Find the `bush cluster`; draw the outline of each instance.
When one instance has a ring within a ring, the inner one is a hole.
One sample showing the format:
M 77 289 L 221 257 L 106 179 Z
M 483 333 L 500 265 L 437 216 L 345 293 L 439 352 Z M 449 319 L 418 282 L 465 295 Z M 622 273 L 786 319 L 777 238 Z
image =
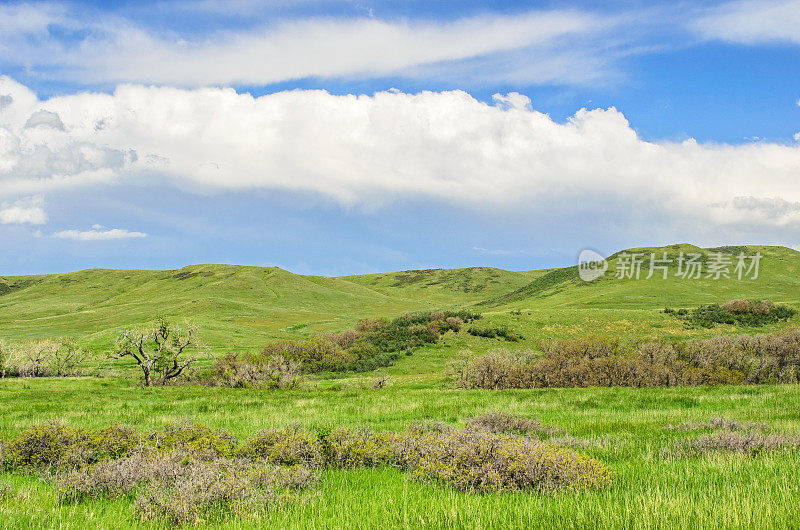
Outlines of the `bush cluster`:
M 268 356 L 255 354 L 228 353 L 223 357 L 216 359 L 209 371 L 200 373 L 193 379 L 208 386 L 222 386 L 234 388 L 250 388 L 289 389 L 296 388 L 299 384 L 300 368 L 301 364 L 298 360 L 288 361 L 283 355 L 277 354 Z
M 463 388 L 483 388 L 492 389 L 515 388 L 612 386 L 647 387 L 659 386 L 737 384 L 800 383 L 800 328 L 791 328 L 780 332 L 751 336 L 726 336 L 680 343 L 657 341 L 633 344 L 624 343 L 616 339 L 596 338 L 552 341 L 543 345 L 543 355 L 497 351 L 453 364 L 452 370 L 456 385 Z
M 470 335 L 487 338 L 500 338 L 510 342 L 517 342 L 523 339 L 524 337 L 512 331 L 506 326 L 501 325 L 490 327 L 470 326 L 468 332 Z
M 308 488 L 316 481 L 317 475 L 305 466 L 282 467 L 247 460 L 216 457 L 206 459 L 180 452 L 139 452 L 130 456 L 100 463 L 84 468 L 72 469 L 57 475 L 54 481 L 61 502 L 78 502 L 88 499 L 121 497 L 135 495 L 134 510 L 139 518 L 145 520 L 159 518 L 176 525 L 199 522 L 210 512 L 245 514 L 282 502 L 293 500 L 292 492 Z
M 766 452 L 796 450 L 800 449 L 800 435 L 787 433 L 766 433 L 758 431 L 743 432 L 739 431 L 721 431 L 718 432 L 683 441 L 675 446 L 675 455 L 682 457 L 702 456 L 709 453 L 726 452 L 745 454 L 753 456 Z
M 230 354 L 217 360 L 211 370 L 201 375 L 199 380 L 207 384 L 240 387 L 294 388 L 300 373 L 351 371 L 361 372 L 391 365 L 403 355 L 410 355 L 416 347 L 437 342 L 440 336 L 450 330 L 458 332 L 465 322 L 470 322 L 480 318 L 479 314 L 461 310 L 406 314 L 395 319 L 377 318 L 360 320 L 354 328 L 338 333 L 330 333 L 304 340 L 281 340 L 268 344 L 257 354 Z
M 552 490 L 556 489 L 579 490 L 604 487 L 611 483 L 611 473 L 602 462 L 570 450 L 563 444 L 492 431 L 516 431 L 528 434 L 556 433 L 535 420 L 496 413 L 480 416 L 463 429 L 436 422 L 412 424 L 402 432 L 378 432 L 364 428 L 335 427 L 313 433 L 292 427 L 261 432 L 239 444 L 229 435 L 195 423 L 178 423 L 140 437 L 131 428 L 116 425 L 93 431 L 76 429 L 53 423 L 33 426 L 8 443 L 0 454 L 5 471 L 47 471 L 62 502 L 80 502 L 87 499 L 123 497 L 135 498 L 134 512 L 142 519 L 160 519 L 176 524 L 199 522 L 210 514 L 254 513 L 280 502 L 303 500 L 299 493 L 316 483 L 321 469 L 393 466 L 407 471 L 419 479 L 443 482 L 463 491 Z
M 33 471 L 54 468 L 80 467 L 101 461 L 126 456 L 141 444 L 141 437 L 134 429 L 121 425 L 113 425 L 97 430 L 76 429 L 56 422 L 51 422 L 32 427 L 23 432 L 20 436 L 4 445 L 1 455 L 0 467 L 9 471 L 16 470 L 24 470 Z
M 717 304 L 702 305 L 690 311 L 683 309 L 675 310 L 668 308 L 664 309 L 665 313 L 674 315 L 685 322 L 686 326 L 692 328 L 710 328 L 719 323 L 724 324 L 733 324 L 753 327 L 757 327 L 776 322 L 785 321 L 793 317 L 798 311 L 787 306 L 777 305 L 770 301 L 765 301 L 737 299 L 725 303 L 721 305 Z
M 491 433 L 481 430 L 465 430 L 446 433 L 425 433 L 405 441 L 405 458 L 413 474 L 418 477 L 445 482 L 458 489 L 468 491 L 554 490 L 558 489 L 581 490 L 605 487 L 611 484 L 611 474 L 607 467 L 598 460 L 582 455 L 560 445 L 541 442 L 521 437 Z
M 12 345 L 0 344 L 0 377 L 40 377 L 81 375 L 83 369 L 89 353 L 70 339 L 59 339 L 57 340 L 40 340 Z

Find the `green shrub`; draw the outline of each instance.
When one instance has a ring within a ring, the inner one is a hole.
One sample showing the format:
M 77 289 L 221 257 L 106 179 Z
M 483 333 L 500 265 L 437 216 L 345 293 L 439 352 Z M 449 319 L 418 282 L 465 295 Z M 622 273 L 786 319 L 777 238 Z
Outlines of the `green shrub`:
M 205 457 L 226 456 L 232 455 L 236 447 L 236 442 L 231 434 L 221 431 L 216 431 L 204 425 L 195 422 L 187 421 L 186 422 L 169 424 L 160 430 L 152 432 L 148 435 L 149 442 L 157 449 L 163 451 L 181 451 L 187 454 L 197 454 Z
M 489 491 L 537 490 L 544 491 L 563 489 L 575 491 L 606 487 L 611 484 L 611 474 L 608 468 L 598 460 L 579 454 L 562 446 L 538 442 L 520 437 L 494 434 L 478 430 L 468 430 L 445 433 L 423 433 L 413 437 L 404 452 L 406 464 L 417 477 L 445 482 L 459 490 L 484 492 Z
M 293 465 L 304 464 L 315 467 L 320 467 L 325 463 L 321 445 L 318 439 L 311 434 L 294 427 L 287 428 L 263 431 L 248 439 L 237 453 L 240 456 L 255 460 L 264 460 L 272 464 L 287 465 Z
M 323 442 L 326 448 L 326 456 L 330 465 L 341 468 L 372 467 L 391 464 L 396 461 L 395 445 L 399 436 L 395 433 L 385 431 L 378 433 L 366 428 L 358 429 L 338 427 L 324 434 Z
M 513 332 L 506 326 L 483 327 L 475 326 L 470 326 L 468 332 L 470 335 L 487 338 L 501 338 L 511 342 L 516 342 L 524 338 L 523 337 Z
M 684 321 L 687 327 L 694 328 L 710 328 L 717 324 L 725 324 L 758 327 L 775 322 L 786 321 L 794 316 L 798 311 L 787 306 L 777 305 L 770 301 L 746 300 L 739 299 L 727 302 L 721 305 L 717 304 L 702 305 L 690 311 L 683 309 L 675 311 L 668 308 L 663 311 L 668 314 L 673 314 Z
M 440 422 L 416 422 L 401 432 L 339 427 L 321 430 L 315 435 L 295 427 L 266 431 L 247 439 L 237 451 L 232 437 L 195 423 L 170 425 L 145 437 L 136 436 L 131 428 L 114 425 L 94 431 L 80 431 L 56 424 L 46 424 L 25 431 L 10 443 L 16 470 L 55 468 L 51 480 L 62 503 L 106 498 L 135 497 L 134 513 L 142 520 L 158 519 L 173 524 L 196 523 L 218 517 L 254 515 L 281 503 L 303 501 L 302 492 L 316 483 L 321 467 L 346 468 L 393 466 L 408 471 L 417 478 L 443 482 L 463 491 L 576 490 L 605 487 L 611 483 L 611 472 L 600 462 L 567 449 L 566 443 L 545 443 L 519 436 L 489 432 L 498 430 L 540 434 L 558 432 L 529 419 L 495 413 L 473 419 L 471 427 L 461 430 Z M 76 464 L 68 458 L 74 447 L 92 447 L 97 461 L 82 460 Z
M 19 469 L 33 471 L 51 468 L 58 468 L 82 466 L 105 459 L 121 456 L 132 450 L 139 442 L 138 436 L 130 429 L 117 426 L 113 426 L 97 431 L 89 431 L 71 428 L 56 422 L 52 422 L 31 427 L 24 431 L 15 439 L 6 444 L 3 451 L 3 466 L 9 470 Z

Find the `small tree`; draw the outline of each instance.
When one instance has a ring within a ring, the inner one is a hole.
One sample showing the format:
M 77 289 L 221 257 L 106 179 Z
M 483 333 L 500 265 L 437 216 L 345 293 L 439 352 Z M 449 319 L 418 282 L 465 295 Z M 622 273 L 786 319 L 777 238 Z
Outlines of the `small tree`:
M 75 341 L 71 339 L 62 339 L 53 353 L 53 364 L 57 377 L 65 376 L 75 374 L 77 369 L 84 361 L 88 357 L 88 352 L 77 345 Z
M 58 348 L 57 344 L 50 340 L 38 340 L 25 345 L 22 350 L 22 356 L 24 363 L 21 374 L 30 377 L 43 377 L 51 374 L 50 367 L 55 356 L 55 353 Z
M 195 330 L 191 327 L 181 328 L 175 327 L 163 320 L 159 320 L 155 327 L 149 328 L 140 328 L 123 331 L 117 339 L 114 351 L 108 356 L 115 361 L 127 357 L 132 357 L 143 372 L 145 386 L 162 385 L 182 374 L 186 368 L 196 361 L 198 357 L 182 358 L 190 350 L 197 350 L 198 346 L 195 335 Z

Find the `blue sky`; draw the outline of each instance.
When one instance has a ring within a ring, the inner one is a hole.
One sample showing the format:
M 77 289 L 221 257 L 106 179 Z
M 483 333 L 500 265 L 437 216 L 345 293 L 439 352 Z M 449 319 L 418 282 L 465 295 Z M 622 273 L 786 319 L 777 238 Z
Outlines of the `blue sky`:
M 186 0 L 141 2 L 0 2 L 0 271 L 3 275 L 67 271 L 91 267 L 166 268 L 208 262 L 282 266 L 294 272 L 333 275 L 417 268 L 486 265 L 522 270 L 568 264 L 587 246 L 609 253 L 626 247 L 675 243 L 800 245 L 800 2 L 787 0 L 716 2 L 431 2 Z

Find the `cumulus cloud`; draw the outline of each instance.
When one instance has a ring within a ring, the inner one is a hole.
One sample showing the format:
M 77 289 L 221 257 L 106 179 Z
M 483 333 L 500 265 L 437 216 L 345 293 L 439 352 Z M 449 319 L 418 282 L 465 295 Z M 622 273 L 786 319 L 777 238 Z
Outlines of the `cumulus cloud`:
M 105 229 L 100 225 L 93 225 L 91 229 L 87 231 L 71 230 L 66 230 L 57 232 L 52 236 L 57 238 L 84 241 L 92 241 L 118 239 L 141 238 L 145 238 L 147 234 L 140 232 L 123 229 Z
M 3 203 L 0 207 L 0 224 L 19 224 L 42 225 L 47 223 L 48 219 L 47 215 L 43 208 L 43 199 L 39 196 L 20 200 L 13 203 Z
M 733 199 L 747 196 L 757 201 L 780 197 L 789 203 L 800 202 L 800 145 L 762 142 L 733 145 L 694 142 L 648 142 L 641 139 L 617 109 L 582 109 L 562 124 L 535 109 L 529 98 L 515 93 L 498 96 L 490 105 L 460 91 L 407 93 L 396 91 L 338 96 L 315 90 L 297 90 L 256 97 L 229 89 L 207 88 L 191 90 L 125 84 L 110 95 L 85 93 L 39 101 L 26 89 L 7 78 L 0 80 L 0 94 L 12 94 L 14 102 L 0 113 L 0 193 L 12 182 L 16 191 L 27 186 L 35 193 L 61 186 L 92 183 L 100 175 L 108 182 L 155 183 L 202 191 L 263 189 L 313 193 L 331 198 L 346 206 L 373 208 L 392 200 L 434 200 L 477 208 L 560 212 L 574 204 L 575 212 L 619 210 L 624 215 L 656 224 L 658 218 L 716 226 L 735 224 L 753 213 Z M 32 114 L 42 109 L 58 114 L 65 130 L 24 127 Z M 759 216 L 767 226 L 799 222 L 795 215 Z M 709 206 L 729 202 L 729 207 Z
M 692 25 L 707 39 L 718 39 L 746 44 L 780 41 L 791 42 L 800 45 L 800 0 L 742 0 L 724 4 L 714 9 L 709 13 L 697 19 Z
M 45 190 L 81 183 L 108 181 L 116 178 L 129 162 L 137 157 L 135 153 L 113 148 L 84 132 L 83 128 L 99 126 L 96 122 L 89 126 L 79 123 L 72 123 L 68 129 L 57 110 L 47 108 L 47 102 L 40 102 L 32 91 L 8 78 L 0 75 L 0 100 L 6 103 L 0 107 L 0 195 L 27 193 L 39 193 Z M 84 111 L 75 109 L 80 114 Z

